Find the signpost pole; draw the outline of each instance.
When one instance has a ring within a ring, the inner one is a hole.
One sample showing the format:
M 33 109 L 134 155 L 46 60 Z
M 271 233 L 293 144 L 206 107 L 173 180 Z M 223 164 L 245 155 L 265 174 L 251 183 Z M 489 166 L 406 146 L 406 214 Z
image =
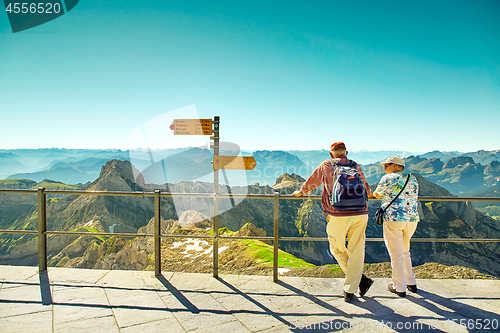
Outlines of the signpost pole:
M 214 238 L 213 241 L 213 277 L 218 278 L 218 209 L 218 197 L 219 173 L 219 169 L 214 169 L 214 202 L 213 231 Z M 214 116 L 214 129 L 213 133 L 214 143 L 213 147 L 214 149 L 214 156 L 219 156 L 219 141 L 220 139 L 219 134 L 220 116 Z
M 213 222 L 213 277 L 218 277 L 218 224 L 219 204 L 218 200 L 219 188 L 219 169 L 223 170 L 227 184 L 228 182 L 225 172 L 226 169 L 233 170 L 253 170 L 256 165 L 255 157 L 241 156 L 220 156 L 220 138 L 219 134 L 220 126 L 220 116 L 214 116 L 214 119 L 174 119 L 169 128 L 174 135 L 209 135 L 213 133 L 213 137 L 209 138 L 214 140 L 213 145 L 209 146 L 213 149 L 213 157 L 214 181 L 213 188 L 214 194 L 213 209 L 214 207 Z M 234 199 L 232 198 L 229 183 L 227 186 L 231 201 L 234 208 Z M 162 271 L 155 270 L 157 274 Z M 157 264 L 158 269 L 161 267 Z

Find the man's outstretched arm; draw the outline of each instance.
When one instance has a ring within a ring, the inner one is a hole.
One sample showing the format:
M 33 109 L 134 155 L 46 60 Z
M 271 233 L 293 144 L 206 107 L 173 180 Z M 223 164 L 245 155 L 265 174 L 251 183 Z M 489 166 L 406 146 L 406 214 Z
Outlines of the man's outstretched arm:
M 324 163 L 323 163 L 318 166 L 301 187 L 301 190 L 297 190 L 292 193 L 294 196 L 299 197 L 315 189 L 320 186 L 323 182 L 324 169 L 325 167 Z

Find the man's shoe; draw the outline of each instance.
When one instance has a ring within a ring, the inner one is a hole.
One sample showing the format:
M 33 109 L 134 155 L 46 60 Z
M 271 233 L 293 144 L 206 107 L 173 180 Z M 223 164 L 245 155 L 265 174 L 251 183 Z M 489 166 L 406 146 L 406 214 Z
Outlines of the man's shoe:
M 344 301 L 348 303 L 351 303 L 354 295 L 353 293 L 348 293 L 344 291 Z
M 373 283 L 375 281 L 371 279 L 362 274 L 362 277 L 359 285 L 360 295 L 362 297 L 365 295 Z
M 417 286 L 415 285 L 407 285 L 407 289 L 411 292 L 413 293 L 417 293 Z
M 394 293 L 400 297 L 406 297 L 406 293 L 405 291 L 401 292 L 396 291 L 396 290 L 393 285 L 394 284 L 389 284 L 388 286 L 388 290 L 393 293 Z

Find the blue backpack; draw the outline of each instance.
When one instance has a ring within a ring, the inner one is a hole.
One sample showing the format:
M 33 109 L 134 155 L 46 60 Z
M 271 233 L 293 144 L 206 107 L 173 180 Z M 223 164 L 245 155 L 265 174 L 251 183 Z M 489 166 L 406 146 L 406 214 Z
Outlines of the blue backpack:
M 330 203 L 333 208 L 337 210 L 363 210 L 367 199 L 367 195 L 365 187 L 357 170 L 357 165 L 354 161 L 350 160 L 350 164 L 345 166 L 343 165 L 338 165 L 335 161 L 331 162 L 334 169 L 333 183 L 332 192 L 330 196 Z

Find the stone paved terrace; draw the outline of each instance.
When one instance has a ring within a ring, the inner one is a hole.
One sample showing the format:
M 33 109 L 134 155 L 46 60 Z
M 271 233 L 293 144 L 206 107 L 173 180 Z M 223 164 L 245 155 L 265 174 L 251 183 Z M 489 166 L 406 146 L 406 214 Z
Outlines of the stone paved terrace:
M 418 280 L 419 294 L 408 294 L 407 298 L 399 298 L 387 291 L 388 279 L 377 279 L 365 298 L 357 298 L 350 304 L 345 303 L 341 294 L 342 279 L 282 277 L 279 283 L 273 283 L 271 276 L 223 275 L 216 279 L 209 274 L 179 273 L 165 273 L 157 279 L 151 271 L 120 271 L 53 268 L 39 275 L 37 267 L 0 266 L 0 332 L 124 332 L 296 332 L 333 332 L 338 331 L 361 332 L 413 332 L 417 331 L 450 332 L 500 331 L 500 280 Z M 469 327 L 460 326 L 460 321 Z

